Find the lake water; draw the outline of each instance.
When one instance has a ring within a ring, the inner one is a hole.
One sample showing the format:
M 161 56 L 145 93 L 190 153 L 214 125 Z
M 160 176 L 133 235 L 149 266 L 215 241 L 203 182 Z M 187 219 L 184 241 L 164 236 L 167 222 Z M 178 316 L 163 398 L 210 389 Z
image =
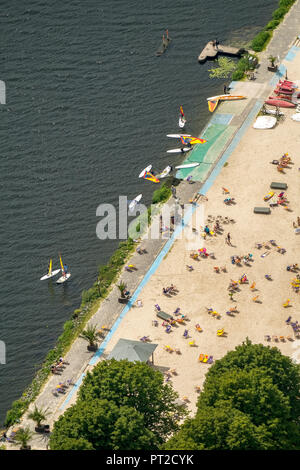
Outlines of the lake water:
M 0 129 L 1 137 L 0 179 L 1 189 L 1 316 L 0 339 L 6 343 L 7 365 L 0 365 L 0 424 L 13 400 L 18 399 L 62 331 L 62 325 L 79 305 L 82 290 L 90 287 L 97 275 L 97 266 L 106 262 L 119 242 L 112 240 L 99 240 L 96 235 L 96 209 L 101 202 L 117 204 L 119 195 L 127 195 L 129 199 L 143 192 L 143 203 L 150 204 L 154 185 L 137 177 L 141 170 L 150 163 L 159 171 L 171 163 L 181 163 L 182 156 L 167 156 L 166 151 L 171 146 L 165 134 L 178 131 L 179 105 L 183 106 L 189 125 L 186 131 L 197 136 L 210 118 L 205 97 L 223 93 L 224 80 L 209 80 L 208 71 L 212 63 L 198 65 L 197 58 L 207 41 L 216 38 L 222 43 L 244 46 L 271 18 L 271 13 L 277 6 L 277 0 L 251 0 L 206 1 L 200 0 L 150 0 L 146 2 L 131 0 L 53 2 L 3 0 L 0 17 L 0 79 L 5 81 L 7 89 L 6 105 L 0 105 L 1 121 Z M 72 273 L 71 283 L 63 286 L 38 280 L 47 270 L 49 258 L 53 256 L 54 266 L 58 266 L 58 251 Z M 173 41 L 167 52 L 161 57 L 154 56 L 166 27 Z

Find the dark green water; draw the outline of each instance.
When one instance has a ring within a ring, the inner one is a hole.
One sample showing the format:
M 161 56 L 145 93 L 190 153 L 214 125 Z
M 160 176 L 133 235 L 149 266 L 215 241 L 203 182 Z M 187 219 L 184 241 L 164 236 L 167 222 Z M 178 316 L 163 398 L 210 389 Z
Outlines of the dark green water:
M 88 288 L 96 278 L 97 266 L 107 261 L 119 241 L 101 241 L 96 236 L 96 207 L 103 202 L 117 204 L 119 194 L 131 198 L 142 192 L 145 204 L 150 202 L 154 186 L 136 177 L 149 162 L 159 171 L 171 163 L 179 163 L 182 157 L 167 157 L 166 150 L 171 146 L 164 134 L 177 131 L 179 105 L 183 105 L 191 134 L 198 134 L 209 118 L 206 97 L 223 92 L 223 81 L 209 80 L 208 73 L 211 63 L 199 65 L 196 58 L 208 40 L 218 38 L 221 43 L 235 44 L 248 42 L 269 20 L 272 12 L 277 6 L 277 0 L 234 0 L 209 2 L 201 0 L 150 0 L 146 2 L 131 0 L 53 2 L 3 0 L 0 16 L 0 79 L 7 83 L 7 105 L 0 105 L 1 156 L 0 160 L 1 190 L 1 316 L 0 339 L 7 344 L 7 364 L 0 366 L 0 424 L 13 400 L 19 398 L 48 351 L 55 343 L 64 323 L 79 304 L 82 290 Z M 57 251 L 62 251 L 64 262 L 68 264 L 72 273 L 72 282 L 62 287 L 38 280 L 46 272 L 49 256 L 58 265 Z M 154 55 L 165 27 L 169 29 L 172 45 L 165 55 L 159 58 Z

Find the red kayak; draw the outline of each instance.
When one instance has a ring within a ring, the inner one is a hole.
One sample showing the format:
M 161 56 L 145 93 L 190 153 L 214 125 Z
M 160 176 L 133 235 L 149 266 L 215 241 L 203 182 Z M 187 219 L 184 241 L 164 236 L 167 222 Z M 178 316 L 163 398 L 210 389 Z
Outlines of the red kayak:
M 282 99 L 277 98 L 279 97 L 269 97 L 269 99 L 265 100 L 265 104 L 267 104 L 273 106 L 288 108 L 295 108 L 296 106 L 297 105 L 289 101 Z
M 279 84 L 287 86 L 292 88 L 297 86 L 296 85 L 294 82 L 286 80 L 279 80 Z
M 294 90 L 292 89 L 287 90 L 287 89 L 280 87 L 278 87 L 274 90 L 276 94 L 280 93 L 288 95 L 292 95 L 294 92 Z

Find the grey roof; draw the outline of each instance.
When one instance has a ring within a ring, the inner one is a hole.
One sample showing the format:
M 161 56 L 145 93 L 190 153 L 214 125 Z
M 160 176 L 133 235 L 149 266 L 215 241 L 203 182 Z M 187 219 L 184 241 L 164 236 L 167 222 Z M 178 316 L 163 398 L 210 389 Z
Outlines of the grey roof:
M 121 338 L 115 346 L 107 358 L 110 359 L 115 358 L 113 359 L 119 360 L 126 359 L 131 362 L 136 361 L 146 362 L 154 351 L 158 345 L 156 344 L 144 342 L 125 339 Z

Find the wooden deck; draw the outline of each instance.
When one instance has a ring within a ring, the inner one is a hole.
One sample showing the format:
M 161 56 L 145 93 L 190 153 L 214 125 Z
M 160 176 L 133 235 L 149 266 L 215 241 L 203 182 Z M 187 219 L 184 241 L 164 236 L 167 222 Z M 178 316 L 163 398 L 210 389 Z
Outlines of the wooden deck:
M 164 38 L 159 48 L 156 53 L 156 56 L 161 56 L 167 49 L 171 42 L 171 39 L 169 38 Z
M 240 57 L 243 53 L 247 52 L 245 49 L 226 46 L 219 44 L 218 44 L 217 48 L 214 44 L 214 41 L 209 41 L 203 50 L 198 57 L 198 61 L 203 63 L 204 62 L 208 59 L 212 59 L 216 58 L 218 54 L 220 54 Z

